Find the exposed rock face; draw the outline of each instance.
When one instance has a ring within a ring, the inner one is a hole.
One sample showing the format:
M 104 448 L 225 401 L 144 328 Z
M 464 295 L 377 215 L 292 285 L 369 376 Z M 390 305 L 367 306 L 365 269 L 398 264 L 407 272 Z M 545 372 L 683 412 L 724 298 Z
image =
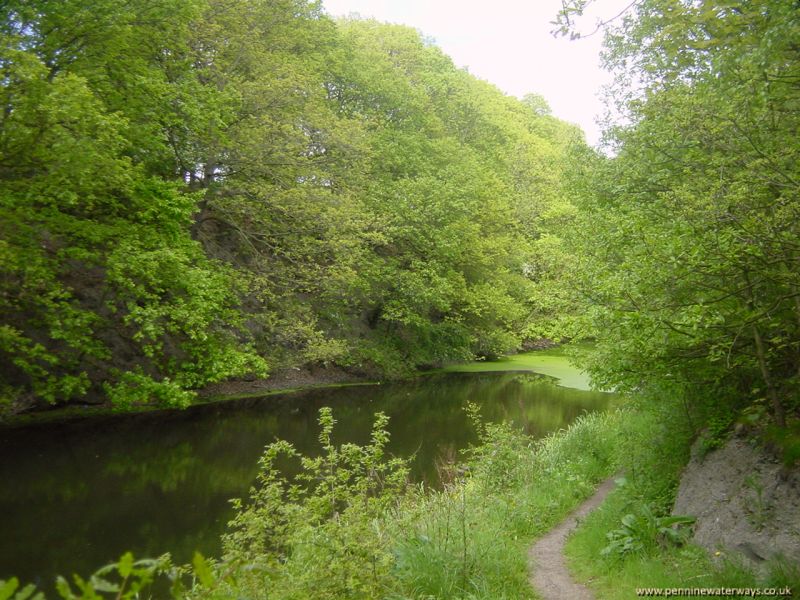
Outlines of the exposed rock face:
M 740 438 L 734 438 L 723 447 L 700 458 L 697 443 L 693 449 L 692 457 L 683 474 L 672 514 L 691 515 L 697 518 L 694 533 L 694 541 L 711 552 L 721 551 L 730 555 L 739 554 L 757 565 L 780 554 L 791 563 L 800 564 L 800 470 L 788 471 L 764 450 Z

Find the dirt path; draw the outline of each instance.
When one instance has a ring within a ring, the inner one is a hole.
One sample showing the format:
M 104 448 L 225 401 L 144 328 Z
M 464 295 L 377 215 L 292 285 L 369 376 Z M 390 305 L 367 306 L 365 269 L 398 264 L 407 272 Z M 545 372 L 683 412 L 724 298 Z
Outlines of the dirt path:
M 544 600 L 593 600 L 594 595 L 586 586 L 575 583 L 569 573 L 563 553 L 565 543 L 569 534 L 585 516 L 598 506 L 615 487 L 615 476 L 603 482 L 592 496 L 584 502 L 560 524 L 535 543 L 530 549 L 528 554 L 530 574 L 529 580 L 531 584 Z

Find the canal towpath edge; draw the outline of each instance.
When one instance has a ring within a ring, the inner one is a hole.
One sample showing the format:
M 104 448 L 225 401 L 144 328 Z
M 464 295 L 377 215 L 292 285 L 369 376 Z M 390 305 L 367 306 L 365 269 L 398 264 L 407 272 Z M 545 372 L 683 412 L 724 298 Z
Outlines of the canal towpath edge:
M 529 581 L 534 590 L 545 600 L 562 600 L 567 597 L 573 600 L 594 600 L 594 593 L 586 586 L 575 582 L 568 569 L 563 551 L 568 536 L 591 511 L 598 507 L 615 487 L 616 474 L 602 483 L 591 497 L 586 500 L 563 521 L 531 546 L 528 553 Z

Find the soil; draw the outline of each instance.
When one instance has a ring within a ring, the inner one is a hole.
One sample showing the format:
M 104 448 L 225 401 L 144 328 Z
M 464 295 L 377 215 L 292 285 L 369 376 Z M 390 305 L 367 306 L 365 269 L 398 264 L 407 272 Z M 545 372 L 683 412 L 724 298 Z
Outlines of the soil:
M 276 372 L 266 379 L 244 380 L 232 380 L 210 385 L 198 392 L 199 397 L 206 400 L 223 397 L 230 397 L 254 395 L 276 391 L 318 386 L 364 382 L 369 379 L 365 375 L 352 373 L 335 367 L 323 367 L 311 366 L 303 368 L 291 368 Z
M 601 484 L 593 496 L 585 501 L 560 524 L 535 543 L 528 552 L 530 576 L 529 580 L 532 586 L 544 600 L 562 600 L 566 598 L 573 600 L 592 600 L 594 595 L 589 588 L 574 581 L 569 572 L 563 552 L 566 541 L 569 535 L 590 512 L 600 505 L 615 486 L 613 477 Z
M 736 556 L 746 559 L 759 570 L 771 559 L 781 556 L 791 564 L 800 564 L 800 469 L 787 469 L 769 452 L 752 440 L 734 436 L 726 445 L 703 456 L 700 441 L 693 447 L 691 459 L 683 472 L 674 508 L 673 514 L 690 515 L 697 519 L 694 529 L 694 541 L 719 559 Z

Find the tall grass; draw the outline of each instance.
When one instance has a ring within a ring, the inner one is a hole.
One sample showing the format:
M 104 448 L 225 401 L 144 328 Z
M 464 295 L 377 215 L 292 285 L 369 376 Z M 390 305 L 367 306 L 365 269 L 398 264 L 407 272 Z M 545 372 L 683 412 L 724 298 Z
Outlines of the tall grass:
M 627 413 L 595 413 L 581 417 L 567 429 L 535 442 L 505 425 L 481 425 L 481 445 L 475 449 L 467 463 L 470 475 L 449 485 L 442 491 L 417 498 L 405 508 L 408 525 L 397 540 L 398 598 L 453 598 L 518 599 L 534 597 L 528 583 L 526 553 L 531 541 L 559 522 L 582 500 L 593 492 L 596 484 L 615 470 L 619 462 L 617 451 L 621 424 Z
M 384 417 L 379 418 L 368 446 L 333 446 L 330 433 L 335 421 L 329 410 L 322 411 L 321 457 L 301 458 L 286 441 L 270 445 L 261 462 L 262 472 L 249 500 L 238 505 L 238 513 L 224 542 L 225 552 L 218 561 L 196 556 L 191 566 L 173 566 L 168 557 L 136 563 L 129 554 L 90 578 L 59 586 L 61 596 L 70 600 L 108 598 L 131 599 L 145 597 L 153 579 L 168 578 L 170 585 L 162 585 L 155 597 L 206 599 L 395 599 L 533 599 L 528 580 L 526 557 L 530 542 L 560 521 L 606 477 L 618 468 L 624 425 L 634 416 L 629 410 L 583 415 L 568 428 L 536 441 L 505 424 L 482 424 L 472 409 L 482 442 L 470 451 L 463 465 L 443 465 L 447 483 L 439 492 L 400 484 L 405 465 L 382 456 L 387 439 Z M 274 465 L 279 455 L 293 457 L 303 465 L 302 486 L 285 479 Z
M 712 559 L 704 549 L 690 544 L 679 546 L 662 537 L 644 541 L 640 548 L 627 552 L 603 552 L 609 545 L 608 533 L 619 530 L 625 515 L 645 515 L 649 518 L 670 514 L 681 472 L 688 459 L 695 426 L 666 402 L 660 404 L 650 403 L 647 410 L 625 424 L 625 434 L 618 448 L 620 463 L 625 472 L 624 483 L 615 490 L 599 508 L 589 515 L 568 541 L 565 550 L 571 570 L 577 577 L 595 589 L 598 598 L 611 600 L 634 599 L 638 588 L 794 587 L 800 588 L 800 577 L 796 566 L 774 564 L 766 577 L 758 577 L 740 561 L 721 555 Z

